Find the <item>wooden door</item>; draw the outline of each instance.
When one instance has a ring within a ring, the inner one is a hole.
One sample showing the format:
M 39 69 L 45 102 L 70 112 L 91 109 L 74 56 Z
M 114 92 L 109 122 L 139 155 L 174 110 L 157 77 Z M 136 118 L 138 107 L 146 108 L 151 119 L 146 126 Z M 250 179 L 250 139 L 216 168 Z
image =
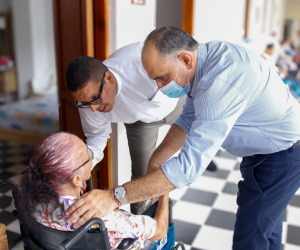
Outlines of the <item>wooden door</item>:
M 59 94 L 59 104 L 60 102 L 59 114 L 60 130 L 70 132 L 85 140 L 85 137 L 82 128 L 78 110 L 74 104 L 74 100 L 68 91 L 66 83 L 65 75 L 67 67 L 72 60 L 81 56 L 89 56 L 94 57 L 94 0 L 53 0 L 53 5 L 55 28 L 57 75 Z M 94 188 L 105 188 L 109 182 L 107 173 L 108 165 L 103 163 L 97 174 L 97 167 L 94 168 L 92 172 Z M 99 185 L 98 175 L 102 176 L 102 179 L 100 185 Z M 104 46 L 105 43 L 101 43 L 98 47 Z M 101 0 L 95 0 L 95 2 L 101 2 Z M 105 159 L 108 157 L 106 152 Z M 105 173 L 102 175 L 101 172 Z
M 193 27 L 194 17 L 193 19 L 194 13 L 194 0 L 183 0 L 182 13 L 182 30 L 186 31 L 186 32 L 192 36 L 193 36 Z
M 109 50 L 108 46 L 109 42 L 108 35 L 109 32 L 108 27 L 108 0 L 94 0 L 94 38 L 95 58 L 99 59 L 100 61 L 104 61 L 109 55 Z M 102 161 L 98 165 L 98 177 L 101 190 L 102 189 L 108 189 L 112 187 L 111 184 L 111 142 L 108 138 L 107 146 L 104 151 L 104 157 Z

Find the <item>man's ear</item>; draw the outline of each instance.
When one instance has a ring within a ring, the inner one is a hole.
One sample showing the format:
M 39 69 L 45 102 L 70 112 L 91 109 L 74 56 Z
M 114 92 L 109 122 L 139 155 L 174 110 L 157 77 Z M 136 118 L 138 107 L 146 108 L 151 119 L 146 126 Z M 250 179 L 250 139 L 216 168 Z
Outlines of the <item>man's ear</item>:
M 75 185 L 77 187 L 82 187 L 82 185 L 81 176 L 78 174 L 74 176 L 72 180 L 73 185 Z
M 190 52 L 184 51 L 179 54 L 179 59 L 183 61 L 189 69 L 192 69 L 194 65 L 193 57 L 192 56 Z
M 114 79 L 113 74 L 109 71 L 107 71 L 105 77 L 106 82 L 110 83 L 111 84 L 112 84 Z

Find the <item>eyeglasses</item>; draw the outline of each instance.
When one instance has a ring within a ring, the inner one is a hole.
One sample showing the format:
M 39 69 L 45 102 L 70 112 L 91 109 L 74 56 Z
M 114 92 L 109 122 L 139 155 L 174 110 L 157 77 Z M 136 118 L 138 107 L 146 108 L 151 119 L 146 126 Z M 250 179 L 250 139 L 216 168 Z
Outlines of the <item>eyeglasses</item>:
M 104 72 L 101 82 L 99 96 L 91 101 L 87 103 L 83 103 L 78 101 L 75 99 L 75 106 L 78 108 L 90 108 L 90 105 L 97 105 L 102 103 L 104 101 L 101 98 L 102 93 L 105 82 L 104 80 L 105 74 L 105 73 L 110 70 L 106 69 Z
M 93 160 L 94 160 L 94 154 L 92 150 L 88 148 L 89 158 L 88 160 L 79 167 L 72 171 L 75 172 L 76 171 L 82 167 L 89 162 Z

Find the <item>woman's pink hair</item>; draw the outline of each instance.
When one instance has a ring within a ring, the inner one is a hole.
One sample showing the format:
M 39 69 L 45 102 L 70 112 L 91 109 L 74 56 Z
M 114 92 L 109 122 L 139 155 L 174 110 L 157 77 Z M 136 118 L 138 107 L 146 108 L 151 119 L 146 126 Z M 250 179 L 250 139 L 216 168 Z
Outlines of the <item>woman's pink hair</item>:
M 76 174 L 80 173 L 84 170 L 80 169 L 78 171 L 72 172 L 80 165 L 80 161 L 78 161 L 78 153 L 80 152 L 78 149 L 79 145 L 76 142 L 76 136 L 66 132 L 59 132 L 48 137 L 41 143 L 37 146 L 31 159 L 29 164 L 32 166 L 36 165 L 40 170 L 43 177 L 51 186 L 55 191 L 62 190 L 66 184 L 70 182 Z

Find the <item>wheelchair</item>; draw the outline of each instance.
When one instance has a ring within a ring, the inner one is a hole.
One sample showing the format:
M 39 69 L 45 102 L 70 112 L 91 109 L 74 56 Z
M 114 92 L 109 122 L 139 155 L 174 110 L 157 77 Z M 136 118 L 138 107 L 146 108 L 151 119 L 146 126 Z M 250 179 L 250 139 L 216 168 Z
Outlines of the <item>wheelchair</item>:
M 108 236 L 107 229 L 101 218 L 92 218 L 75 231 L 63 231 L 57 230 L 38 224 L 40 234 L 38 238 L 30 232 L 20 222 L 20 229 L 24 245 L 24 250 L 95 250 L 99 249 L 104 250 L 111 250 Z M 170 199 L 169 206 L 169 227 L 167 235 L 167 241 L 163 243 L 164 239 L 157 242 L 148 250 L 176 250 L 180 247 L 185 250 L 183 243 L 179 242 L 175 247 L 174 232 L 174 226 L 172 220 L 172 202 Z M 16 198 L 17 186 L 12 180 L 0 181 L 0 189 L 5 186 L 9 186 L 12 192 L 16 208 L 13 211 L 14 216 L 18 219 L 18 210 L 17 212 L 18 202 Z M 123 250 L 128 249 L 135 241 L 135 239 L 127 238 L 122 241 L 118 247 L 118 249 Z M 147 209 L 142 215 L 147 215 L 153 218 L 156 212 L 158 202 L 156 202 Z M 93 190 L 91 177 L 87 182 L 87 190 Z M 97 223 L 100 227 L 96 229 L 90 230 L 89 229 L 92 225 Z

